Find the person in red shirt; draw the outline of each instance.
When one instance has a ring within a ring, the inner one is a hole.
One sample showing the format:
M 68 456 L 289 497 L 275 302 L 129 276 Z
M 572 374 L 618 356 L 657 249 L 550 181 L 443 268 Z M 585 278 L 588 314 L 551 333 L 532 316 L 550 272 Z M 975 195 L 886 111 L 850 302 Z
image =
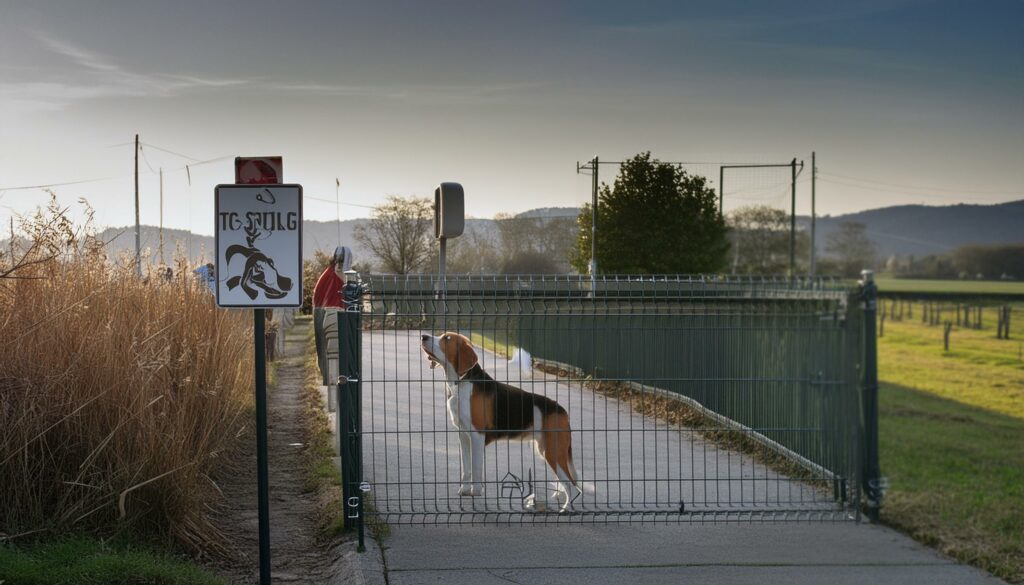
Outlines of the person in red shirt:
M 313 308 L 335 307 L 344 308 L 344 304 L 341 293 L 345 283 L 344 272 L 350 269 L 352 256 L 351 251 L 348 247 L 340 246 L 335 251 L 330 263 L 319 277 L 314 288 L 312 303 Z
M 352 254 L 348 247 L 338 246 L 335 251 L 330 263 L 319 277 L 313 290 L 312 305 L 316 346 L 318 357 L 318 361 L 325 386 L 330 383 L 327 377 L 326 348 L 323 333 L 323 319 L 326 308 L 334 308 L 345 309 L 345 303 L 342 296 L 342 291 L 345 285 L 345 272 L 351 268 Z

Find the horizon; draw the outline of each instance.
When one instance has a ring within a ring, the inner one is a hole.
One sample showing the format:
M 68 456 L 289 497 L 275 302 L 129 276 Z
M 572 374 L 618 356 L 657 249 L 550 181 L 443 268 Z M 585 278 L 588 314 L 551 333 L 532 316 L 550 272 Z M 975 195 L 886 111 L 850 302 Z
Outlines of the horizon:
M 140 224 L 159 225 L 159 169 L 164 168 L 164 226 L 199 233 L 213 233 L 212 186 L 232 180 L 234 156 L 283 155 L 285 179 L 306 188 L 306 219 L 318 221 L 363 217 L 387 195 L 428 196 L 437 183 L 451 179 L 465 185 L 467 215 L 483 218 L 544 207 L 578 207 L 590 200 L 590 177 L 576 173 L 575 164 L 591 159 L 619 160 L 647 150 L 660 160 L 786 163 L 794 157 L 808 165 L 797 179 L 798 215 L 810 215 L 809 167 L 812 150 L 818 157 L 817 215 L 838 215 L 897 205 L 997 204 L 1024 199 L 1024 169 L 1016 161 L 1024 150 L 1023 74 L 1024 5 L 997 1 L 981 12 L 966 2 L 809 2 L 770 7 L 696 1 L 683 7 L 667 1 L 626 7 L 610 2 L 484 7 L 458 1 L 429 7 L 416 3 L 348 8 L 317 2 L 298 12 L 273 3 L 155 6 L 85 2 L 7 5 L 0 29 L 0 68 L 6 72 L 0 94 L 0 222 L 46 203 L 48 186 L 80 217 L 79 197 L 90 201 L 99 227 L 134 225 L 131 140 L 140 133 Z M 788 168 L 726 183 L 726 210 L 757 201 L 788 209 Z M 717 162 L 691 166 L 717 185 Z M 602 182 L 611 182 L 615 168 L 602 167 Z M 253 35 L 270 23 L 273 36 Z

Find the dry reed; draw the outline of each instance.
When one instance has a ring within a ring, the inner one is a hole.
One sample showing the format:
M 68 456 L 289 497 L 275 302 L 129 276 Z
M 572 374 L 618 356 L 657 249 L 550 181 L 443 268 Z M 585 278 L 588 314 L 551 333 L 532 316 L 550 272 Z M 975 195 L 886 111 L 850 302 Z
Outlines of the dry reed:
M 200 283 L 180 261 L 173 279 L 139 280 L 131 263 L 109 261 L 102 243 L 70 222 L 65 211 L 52 202 L 48 208 L 21 222 L 21 233 L 0 256 L 0 537 L 91 530 L 106 532 L 124 529 L 173 538 L 196 552 L 217 544 L 220 535 L 207 514 L 220 504 L 220 494 L 211 476 L 251 419 L 252 333 L 243 314 L 218 309 L 206 284 Z

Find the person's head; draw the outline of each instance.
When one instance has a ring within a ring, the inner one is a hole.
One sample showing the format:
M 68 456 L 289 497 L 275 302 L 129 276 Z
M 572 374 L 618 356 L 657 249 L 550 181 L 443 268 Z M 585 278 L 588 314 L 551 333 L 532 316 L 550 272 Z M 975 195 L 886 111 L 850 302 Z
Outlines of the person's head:
M 340 246 L 336 248 L 331 260 L 331 264 L 336 275 L 343 280 L 345 280 L 344 272 L 350 269 L 352 256 L 351 251 L 348 247 Z

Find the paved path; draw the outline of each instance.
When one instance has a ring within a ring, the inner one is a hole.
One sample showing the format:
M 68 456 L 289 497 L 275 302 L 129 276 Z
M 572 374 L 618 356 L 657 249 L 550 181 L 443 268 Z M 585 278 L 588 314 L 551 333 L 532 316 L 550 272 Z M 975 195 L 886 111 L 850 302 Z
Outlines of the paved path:
M 524 497 L 532 491 L 549 501 L 548 509 L 555 509 L 553 477 L 544 462 L 535 456 L 531 443 L 501 441 L 487 447 L 485 458 L 487 486 L 485 498 L 458 497 L 460 471 L 458 436 L 447 415 L 443 370 L 430 370 L 419 348 L 419 332 L 385 330 L 364 334 L 363 394 L 364 408 L 364 476 L 373 485 L 376 510 L 388 514 L 443 514 L 439 521 L 481 521 L 481 512 L 525 522 L 559 522 L 590 521 L 611 514 L 639 521 L 642 516 L 677 519 L 681 508 L 696 519 L 729 516 L 732 520 L 769 513 L 804 518 L 845 517 L 846 512 L 833 501 L 832 494 L 791 479 L 745 455 L 716 447 L 694 432 L 671 427 L 650 416 L 638 415 L 628 404 L 542 373 L 524 374 L 491 352 L 483 352 L 484 369 L 500 380 L 506 380 L 523 389 L 554 398 L 568 410 L 573 431 L 572 448 L 579 479 L 589 488 L 574 501 L 575 516 L 522 514 Z
M 459 475 L 458 441 L 447 417 L 442 373 L 427 369 L 418 347 L 418 332 L 376 331 L 364 334 L 363 394 L 364 408 L 364 478 L 372 484 L 374 505 L 393 525 L 380 550 L 360 556 L 365 579 L 381 582 L 386 567 L 388 585 L 422 583 L 680 583 L 826 583 L 999 583 L 982 572 L 955 563 L 887 528 L 849 522 L 825 523 L 638 523 L 652 517 L 684 519 L 752 519 L 763 509 L 798 518 L 839 517 L 845 515 L 828 494 L 781 475 L 740 454 L 716 448 L 693 433 L 670 428 L 635 413 L 625 404 L 544 375 L 524 379 L 503 360 L 486 352 L 483 366 L 498 379 L 510 379 L 519 387 L 555 398 L 569 410 L 573 429 L 573 448 L 580 477 L 595 488 L 575 502 L 575 515 L 525 513 L 518 487 L 531 477 L 537 493 L 543 493 L 545 468 L 523 444 L 501 442 L 487 448 L 487 494 L 481 498 L 457 497 Z M 605 524 L 601 511 L 616 510 L 629 524 Z M 472 526 L 415 526 L 408 523 L 478 523 Z M 688 512 L 703 511 L 705 515 L 679 517 L 680 502 Z M 562 524 L 546 526 L 522 525 L 537 522 Z

